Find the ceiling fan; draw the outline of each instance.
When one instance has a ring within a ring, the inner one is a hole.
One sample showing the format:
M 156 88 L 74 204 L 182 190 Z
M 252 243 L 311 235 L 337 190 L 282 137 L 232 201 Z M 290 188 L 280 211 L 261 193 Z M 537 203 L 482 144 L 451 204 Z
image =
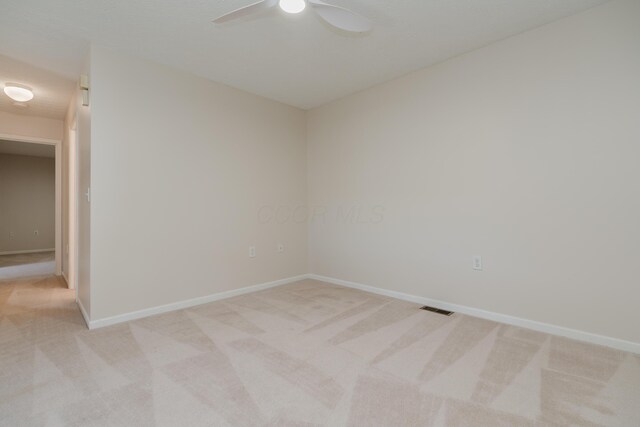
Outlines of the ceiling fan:
M 331 25 L 345 31 L 358 33 L 370 31 L 373 26 L 372 21 L 348 9 L 338 6 L 330 4 L 320 0 L 262 0 L 252 4 L 238 9 L 223 15 L 213 20 L 214 23 L 218 24 L 263 12 L 272 8 L 278 5 L 283 11 L 293 14 L 300 13 L 305 9 L 307 5 L 321 18 Z

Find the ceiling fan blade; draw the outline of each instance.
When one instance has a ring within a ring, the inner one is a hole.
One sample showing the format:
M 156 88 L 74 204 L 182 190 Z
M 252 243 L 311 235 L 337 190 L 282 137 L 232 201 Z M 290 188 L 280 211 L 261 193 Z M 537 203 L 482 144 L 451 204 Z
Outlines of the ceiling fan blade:
M 238 9 L 223 15 L 213 20 L 213 22 L 218 24 L 226 22 L 237 19 L 264 11 L 271 8 L 276 5 L 278 0 L 262 0 L 247 6 Z
M 370 31 L 373 27 L 373 22 L 370 20 L 354 12 L 339 6 L 332 5 L 319 0 L 308 0 L 308 2 L 316 13 L 329 24 L 340 29 L 351 32 L 357 32 L 357 33 Z

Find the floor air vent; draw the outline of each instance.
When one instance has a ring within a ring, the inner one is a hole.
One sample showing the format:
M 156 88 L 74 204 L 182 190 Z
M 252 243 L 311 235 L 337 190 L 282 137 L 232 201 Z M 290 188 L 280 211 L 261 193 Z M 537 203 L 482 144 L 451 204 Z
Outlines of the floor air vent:
M 434 307 L 426 306 L 424 306 L 419 309 L 432 312 L 444 315 L 449 316 L 453 314 L 453 312 L 436 308 Z

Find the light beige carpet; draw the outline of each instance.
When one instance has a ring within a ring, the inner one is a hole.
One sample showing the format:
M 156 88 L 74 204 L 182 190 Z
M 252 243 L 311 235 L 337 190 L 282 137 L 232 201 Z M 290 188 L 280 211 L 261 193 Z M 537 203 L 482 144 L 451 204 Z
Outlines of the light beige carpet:
M 640 426 L 640 356 L 456 314 L 449 317 L 422 311 L 414 304 L 309 280 L 219 302 L 88 332 L 70 292 L 54 277 L 0 283 L 0 426 L 82 425 L 163 426 L 518 426 L 569 425 Z
M 48 252 L 29 253 L 23 254 L 0 255 L 0 268 L 5 267 L 37 263 L 46 262 L 55 260 L 55 251 L 50 251 Z

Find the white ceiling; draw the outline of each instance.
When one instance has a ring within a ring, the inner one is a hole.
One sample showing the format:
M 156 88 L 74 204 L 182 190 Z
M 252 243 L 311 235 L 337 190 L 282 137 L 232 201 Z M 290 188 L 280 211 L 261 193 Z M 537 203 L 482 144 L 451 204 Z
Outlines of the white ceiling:
M 63 120 L 75 85 L 73 81 L 49 71 L 25 63 L 0 54 L 0 111 L 4 111 L 17 114 L 23 114 Z M 34 91 L 34 100 L 25 103 L 26 107 L 19 107 L 14 105 L 14 101 L 7 96 L 2 90 L 7 83 L 18 83 L 29 86 Z
M 78 73 L 81 59 L 89 44 L 93 43 L 121 52 L 143 57 L 301 108 L 311 108 L 498 40 L 579 12 L 605 2 L 605 0 L 332 0 L 335 4 L 350 8 L 374 20 L 377 25 L 369 35 L 349 35 L 329 27 L 311 13 L 288 16 L 276 8 L 262 16 L 217 26 L 210 21 L 223 13 L 251 3 L 256 0 L 120 0 L 98 1 L 76 0 L 22 0 L 4 2 L 0 16 L 0 53 L 49 69 L 75 79 Z
M 0 140 L 0 154 L 8 154 L 40 157 L 55 158 L 55 146 L 51 145 L 32 143 Z

